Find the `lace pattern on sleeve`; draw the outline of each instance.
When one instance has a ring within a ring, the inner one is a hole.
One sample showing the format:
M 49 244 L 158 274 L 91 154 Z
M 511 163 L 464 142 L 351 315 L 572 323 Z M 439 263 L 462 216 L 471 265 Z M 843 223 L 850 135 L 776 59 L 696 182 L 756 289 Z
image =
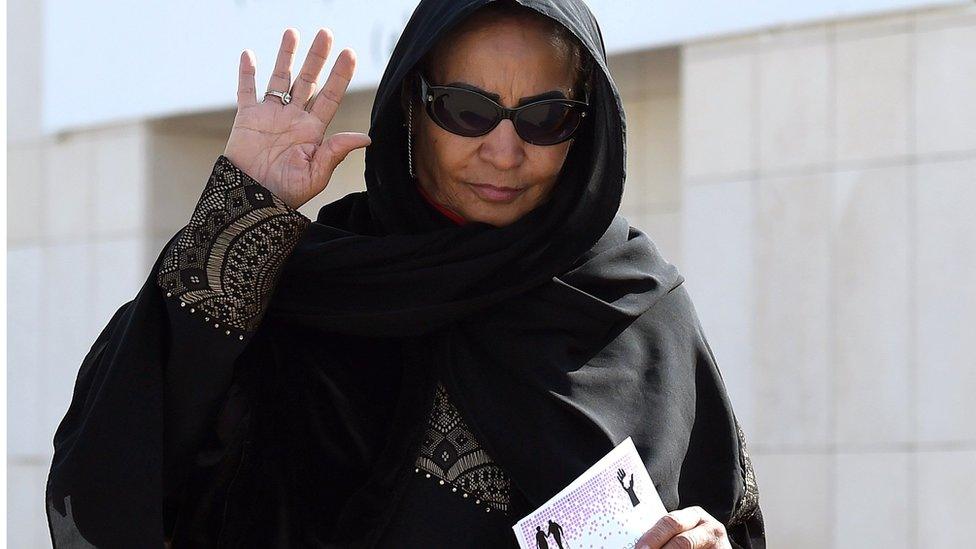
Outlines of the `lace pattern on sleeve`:
M 226 335 L 242 340 L 257 328 L 275 286 L 280 269 L 311 220 L 291 207 L 233 164 L 224 155 L 220 155 L 189 222 L 166 251 L 157 275 L 157 285 L 166 291 L 166 297 L 179 300 L 180 305 Z
M 507 472 L 494 462 L 477 440 L 455 406 L 451 401 L 443 384 L 438 382 L 433 406 L 429 413 L 426 432 L 422 446 L 415 462 L 415 473 L 421 474 L 456 494 L 459 499 L 466 499 L 488 512 L 493 510 L 508 515 L 511 491 L 511 480 Z
M 748 451 L 744 432 L 736 418 L 735 423 L 738 439 L 740 444 L 745 487 L 744 492 L 737 503 L 735 511 L 729 521 L 728 526 L 732 526 L 746 521 L 752 517 L 757 511 L 759 507 L 759 492 L 754 470 Z

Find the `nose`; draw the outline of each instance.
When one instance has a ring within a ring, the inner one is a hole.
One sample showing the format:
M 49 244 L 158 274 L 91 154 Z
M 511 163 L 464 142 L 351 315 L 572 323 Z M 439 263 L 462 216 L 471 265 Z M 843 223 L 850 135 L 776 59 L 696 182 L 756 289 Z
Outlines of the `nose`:
M 490 132 L 484 136 L 480 151 L 480 156 L 500 170 L 509 170 L 517 167 L 524 161 L 525 153 L 525 143 L 517 133 L 512 120 L 504 119 Z

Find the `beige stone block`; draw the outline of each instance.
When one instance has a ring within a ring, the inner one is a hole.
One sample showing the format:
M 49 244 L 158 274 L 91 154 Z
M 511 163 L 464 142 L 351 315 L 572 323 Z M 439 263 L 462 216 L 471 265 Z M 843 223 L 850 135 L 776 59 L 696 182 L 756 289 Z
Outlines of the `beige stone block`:
M 91 235 L 94 228 L 93 223 L 94 146 L 92 137 L 84 133 L 60 135 L 53 143 L 44 150 L 43 161 L 45 166 L 41 208 L 42 232 L 44 238 L 54 242 L 79 242 Z
M 89 243 L 60 243 L 44 247 L 41 272 L 42 288 L 41 311 L 44 329 L 41 333 L 41 351 L 39 355 L 43 374 L 44 398 L 42 421 L 43 432 L 52 435 L 67 409 L 81 362 L 90 349 L 102 327 L 94 323 L 92 311 L 94 249 Z
M 147 262 L 145 255 L 146 240 L 143 236 L 99 240 L 93 245 L 94 259 L 93 283 L 94 287 L 93 304 L 93 322 L 97 325 L 105 325 L 121 305 L 135 297 L 150 274 L 151 263 Z
M 228 140 L 236 115 L 236 104 L 230 108 L 199 112 L 193 112 L 182 114 L 176 114 L 163 118 L 146 121 L 147 131 L 154 136 L 161 135 L 196 137 L 207 137 L 221 141 L 221 151 Z
M 45 512 L 45 488 L 51 459 L 46 457 L 39 459 L 14 461 L 8 464 L 7 477 L 7 529 L 6 546 L 12 548 L 37 549 L 51 547 L 51 539 Z
M 914 458 L 913 454 L 903 453 L 841 453 L 836 456 L 836 492 L 833 506 L 833 547 L 841 548 L 874 547 L 889 549 L 908 549 L 916 546 L 911 541 L 911 532 L 915 518 L 911 513 L 913 496 L 910 492 L 910 463 Z
M 768 29 L 762 30 L 756 33 L 757 43 L 760 51 L 765 50 L 769 51 L 782 48 L 804 47 L 814 45 L 821 45 L 830 39 L 833 32 L 832 24 L 824 22 L 786 24 Z
M 636 220 L 641 219 L 647 214 L 646 209 L 632 200 L 628 200 L 625 194 L 617 213 L 617 214 L 627 218 L 630 222 L 632 226 Z
M 916 36 L 915 73 L 915 88 L 916 144 L 917 152 L 923 154 L 950 151 L 976 151 L 976 87 L 976 29 L 976 23 L 963 26 L 942 28 L 918 32 Z
M 968 2 L 965 3 L 957 3 L 953 5 L 937 6 L 912 11 L 912 16 L 915 28 L 920 31 L 927 31 L 952 27 L 971 26 L 976 25 L 976 4 Z
M 166 245 L 175 234 L 175 232 L 171 235 L 156 235 L 149 238 L 146 243 L 144 251 L 145 264 L 151 267 L 158 258 L 164 251 Z
M 147 141 L 147 130 L 142 123 L 99 130 L 93 143 L 94 153 L 94 235 L 104 237 L 130 236 L 144 232 L 149 215 L 147 198 L 149 181 L 148 174 L 149 149 Z
M 820 445 L 833 440 L 829 430 L 830 384 L 828 313 L 829 291 L 829 227 L 831 216 L 831 185 L 827 176 L 811 176 L 762 179 L 758 185 L 757 227 L 755 247 L 756 328 L 753 343 L 756 355 L 756 406 L 762 413 L 758 415 L 754 438 L 758 442 L 774 445 Z
M 745 32 L 705 38 L 687 44 L 682 48 L 681 57 L 683 62 L 692 61 L 698 61 L 713 58 L 735 56 L 756 53 L 760 39 L 760 34 L 753 32 Z
M 875 36 L 872 29 L 863 30 L 869 36 L 837 41 L 836 45 L 835 114 L 836 135 L 834 157 L 839 162 L 871 160 L 902 156 L 909 153 L 909 118 L 910 38 L 907 32 Z
M 976 228 L 973 206 L 976 202 L 976 160 L 920 164 L 916 167 L 915 186 L 916 202 L 916 252 L 915 262 L 916 284 L 916 354 L 917 374 L 915 382 L 918 399 L 918 435 L 920 440 L 930 442 L 959 441 L 976 441 L 976 398 L 976 361 L 972 349 L 973 336 L 976 331 Z
M 39 356 L 43 326 L 41 320 L 41 281 L 38 276 L 42 266 L 40 246 L 35 245 L 8 247 L 7 260 L 7 383 L 8 413 L 7 449 L 8 455 L 34 455 L 47 451 L 48 440 L 41 427 L 40 414 L 43 393 L 41 365 Z
M 226 146 L 226 139 L 207 134 L 195 134 L 188 131 L 173 133 L 160 131 L 150 134 L 148 169 L 148 225 L 155 236 L 169 237 L 189 222 L 194 209 L 201 196 L 218 158 Z
M 42 117 L 44 102 L 44 49 L 40 38 L 45 36 L 45 5 L 41 2 L 19 1 L 6 2 L 6 13 L 7 77 L 9 83 L 6 87 L 7 121 L 7 137 L 9 145 L 33 143 L 43 138 Z
M 627 130 L 625 176 L 625 182 L 619 211 L 626 216 L 634 215 L 645 210 L 642 201 L 645 188 L 651 185 L 647 178 L 643 166 L 647 160 L 638 151 L 640 145 L 646 142 L 646 135 L 647 130 L 644 119 L 638 111 L 641 105 L 638 101 L 625 101 L 624 105 L 627 121 Z
M 367 88 L 358 91 L 347 93 L 344 97 L 341 106 L 328 128 L 327 134 L 331 135 L 335 133 L 349 131 L 367 133 L 370 127 L 371 111 L 375 96 L 375 89 Z
M 680 83 L 681 51 L 680 47 L 668 47 L 643 52 L 642 59 L 642 72 L 645 76 L 643 86 L 645 95 L 659 95 L 672 96 L 680 94 Z
M 628 189 L 626 187 L 622 198 L 618 213 L 628 218 L 644 215 L 645 207 L 639 203 L 638 198 L 635 194 L 639 191 L 635 188 Z
M 759 56 L 758 130 L 760 169 L 764 172 L 820 165 L 828 159 L 828 97 L 829 48 L 826 40 L 804 40 L 797 46 L 785 38 L 762 45 Z
M 628 217 L 630 224 L 645 233 L 654 243 L 663 256 L 671 263 L 680 266 L 681 242 L 681 211 L 663 211 L 661 212 L 649 212 Z
M 630 103 L 626 106 L 628 119 L 627 164 L 627 175 L 623 200 L 639 208 L 645 208 L 656 211 L 676 208 L 680 202 L 681 188 L 680 159 L 680 131 L 679 127 L 680 99 L 676 96 L 661 95 Z
M 976 508 L 976 449 L 954 451 L 925 451 L 917 453 L 917 516 L 916 547 L 965 547 L 972 544 L 972 509 Z
M 865 16 L 835 21 L 833 25 L 833 34 L 837 41 L 858 40 L 865 38 L 910 33 L 913 25 L 913 12 L 897 12 L 880 15 L 873 14 Z
M 7 151 L 7 237 L 8 243 L 36 243 L 42 236 L 41 206 L 43 198 L 44 160 L 44 145 L 26 144 L 9 144 Z
M 833 343 L 834 407 L 836 422 L 835 440 L 841 447 L 875 443 L 909 442 L 912 430 L 910 412 L 912 376 L 910 357 L 911 241 L 908 168 L 895 167 L 842 172 L 835 175 L 830 239 L 833 246 L 831 298 L 834 317 L 831 323 Z
M 612 79 L 623 102 L 634 101 L 640 99 L 644 92 L 643 88 L 647 75 L 642 72 L 643 51 L 612 55 L 608 57 L 607 63 Z
M 755 470 L 760 502 L 766 528 L 767 546 L 795 549 L 821 549 L 831 546 L 832 513 L 833 497 L 830 488 L 832 484 L 831 462 L 832 456 L 825 454 L 769 454 L 753 451 L 751 456 Z
M 619 93 L 624 100 L 639 100 L 655 95 L 675 95 L 679 93 L 680 51 L 677 47 L 643 50 L 613 55 L 608 58 L 608 66 Z
M 683 174 L 690 179 L 748 173 L 755 169 L 754 128 L 756 92 L 754 84 L 756 57 L 752 52 L 722 57 L 707 57 L 685 56 L 682 73 L 682 138 L 681 143 Z
M 755 182 L 746 180 L 695 185 L 684 188 L 682 211 L 682 254 L 679 269 L 685 277 L 685 284 L 695 303 L 703 328 L 724 378 L 737 415 L 752 437 L 761 441 L 756 415 L 763 409 L 756 409 L 753 333 L 755 320 L 753 269 L 754 250 Z

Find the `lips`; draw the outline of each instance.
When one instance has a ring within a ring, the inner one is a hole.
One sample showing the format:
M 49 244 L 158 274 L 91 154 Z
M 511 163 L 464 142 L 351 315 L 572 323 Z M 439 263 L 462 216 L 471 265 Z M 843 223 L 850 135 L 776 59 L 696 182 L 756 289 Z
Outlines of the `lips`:
M 502 187 L 485 184 L 468 183 L 477 195 L 484 200 L 491 202 L 498 202 L 503 203 L 512 201 L 524 192 L 525 188 Z

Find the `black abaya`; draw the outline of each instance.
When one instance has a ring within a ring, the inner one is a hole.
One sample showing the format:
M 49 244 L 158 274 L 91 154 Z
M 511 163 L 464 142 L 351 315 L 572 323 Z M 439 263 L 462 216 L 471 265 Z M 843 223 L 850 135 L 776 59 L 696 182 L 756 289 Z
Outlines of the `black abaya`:
M 410 489 L 428 410 L 440 380 L 479 444 L 508 475 L 529 510 L 541 504 L 630 435 L 668 511 L 698 505 L 724 523 L 736 547 L 764 547 L 763 521 L 745 439 L 680 273 L 660 253 L 651 238 L 618 214 L 625 178 L 625 119 L 619 95 L 609 72 L 598 24 L 581 0 L 518 0 L 569 28 L 596 63 L 591 94 L 592 114 L 572 145 L 552 198 L 505 228 L 474 222 L 459 226 L 428 208 L 407 174 L 405 127 L 398 96 L 402 79 L 443 32 L 490 0 L 422 0 L 407 24 L 376 91 L 366 157 L 365 190 L 323 206 L 314 222 L 287 206 L 221 156 L 189 224 L 165 246 L 137 297 L 120 307 L 82 362 L 70 406 L 54 437 L 55 453 L 45 496 L 54 547 L 157 548 L 172 534 L 174 547 L 374 547 L 406 511 L 400 504 L 417 494 Z

